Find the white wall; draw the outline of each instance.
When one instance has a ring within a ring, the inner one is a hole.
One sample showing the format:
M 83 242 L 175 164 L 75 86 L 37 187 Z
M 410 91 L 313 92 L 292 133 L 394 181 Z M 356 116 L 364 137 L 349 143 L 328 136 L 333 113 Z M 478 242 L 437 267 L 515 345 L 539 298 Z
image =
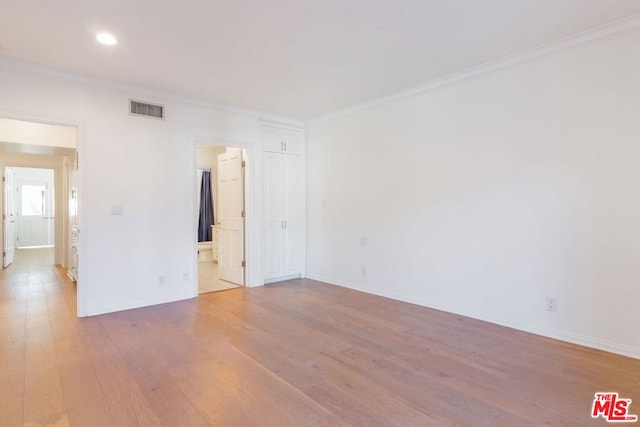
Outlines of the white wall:
M 79 306 L 81 315 L 89 315 L 194 297 L 197 287 L 193 278 L 196 264 L 195 229 L 193 214 L 195 191 L 193 183 L 195 158 L 194 140 L 198 138 L 231 141 L 246 148 L 256 147 L 259 117 L 194 106 L 170 99 L 157 98 L 131 90 L 66 81 L 66 77 L 51 76 L 35 71 L 15 70 L 6 65 L 0 67 L 0 117 L 78 125 L 80 229 Z M 162 102 L 166 107 L 166 121 L 130 116 L 128 111 L 128 98 Z M 260 284 L 259 253 L 250 254 L 256 265 L 249 277 L 249 284 Z M 110 216 L 112 205 L 123 205 L 123 216 Z M 190 281 L 182 281 L 182 271 L 189 271 Z M 165 286 L 158 286 L 158 276 L 165 276 Z M 260 215 L 257 204 L 252 215 Z
M 640 357 L 640 190 L 640 33 L 527 64 L 497 71 L 383 105 L 312 123 L 307 126 L 308 276 L 327 281 L 629 355 Z M 545 312 L 545 296 L 558 298 L 558 313 Z M 368 237 L 368 246 L 360 246 L 360 236 Z

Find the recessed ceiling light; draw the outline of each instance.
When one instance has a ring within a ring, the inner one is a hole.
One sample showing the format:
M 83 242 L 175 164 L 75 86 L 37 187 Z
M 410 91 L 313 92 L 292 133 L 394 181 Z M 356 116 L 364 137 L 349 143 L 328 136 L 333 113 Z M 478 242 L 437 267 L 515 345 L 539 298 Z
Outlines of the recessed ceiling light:
M 100 33 L 96 35 L 96 37 L 97 41 L 105 45 L 114 45 L 118 43 L 117 39 L 111 34 L 107 33 Z

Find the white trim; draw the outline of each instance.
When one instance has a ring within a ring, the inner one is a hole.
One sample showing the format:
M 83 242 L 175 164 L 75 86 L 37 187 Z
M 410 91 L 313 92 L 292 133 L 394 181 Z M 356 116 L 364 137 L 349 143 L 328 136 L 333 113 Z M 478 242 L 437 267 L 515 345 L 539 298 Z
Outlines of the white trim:
M 306 145 L 306 128 L 301 130 L 301 178 L 301 204 L 300 208 L 301 216 L 300 220 L 301 222 L 301 234 L 300 239 L 301 261 L 300 277 L 306 277 L 307 265 L 307 168 Z
M 525 50 L 457 72 L 452 73 L 400 91 L 393 94 L 377 98 L 307 120 L 306 125 L 351 114 L 360 111 L 370 109 L 442 87 L 496 71 L 532 62 L 556 55 L 562 54 L 570 51 L 640 31 L 640 13 L 632 16 L 584 31 L 558 40 Z
M 295 124 L 279 121 L 275 121 L 260 119 L 258 123 L 260 130 L 260 140 L 262 137 L 262 126 L 278 127 L 279 128 L 292 131 L 304 131 L 304 124 Z
M 77 286 L 77 313 L 78 317 L 85 317 L 89 315 L 89 295 L 90 289 L 89 282 L 88 262 L 90 251 L 88 244 L 88 238 L 90 231 L 87 225 L 88 219 L 89 195 L 87 175 L 89 168 L 88 156 L 85 156 L 87 139 L 86 134 L 87 125 L 86 121 L 81 121 L 77 126 L 77 184 L 78 188 L 77 192 L 78 196 L 77 217 L 78 239 L 78 268 L 76 280 Z
M 266 279 L 264 283 L 267 284 L 277 283 L 289 280 L 302 278 L 301 274 L 293 274 L 295 275 L 291 275 L 274 278 L 270 279 Z
M 189 295 L 187 296 L 171 297 L 142 299 L 134 301 L 128 301 L 125 303 L 102 306 L 88 309 L 86 316 L 93 316 L 117 312 L 126 310 L 142 308 L 162 304 L 167 304 L 186 300 L 193 299 L 193 296 Z
M 447 75 L 395 93 L 331 112 L 305 121 L 300 119 L 273 114 L 267 112 L 211 102 L 207 100 L 184 96 L 167 91 L 100 79 L 48 67 L 41 66 L 5 56 L 0 57 L 0 69 L 47 78 L 54 80 L 110 89 L 115 89 L 134 93 L 138 96 L 145 96 L 159 98 L 201 108 L 211 109 L 245 116 L 274 123 L 278 123 L 294 126 L 300 126 L 346 115 L 359 111 L 390 103 L 408 97 L 491 72 L 530 62 L 640 31 L 640 13 L 566 37 L 558 40 L 525 50 L 457 72 Z
M 88 317 L 88 295 L 87 262 L 88 258 L 87 239 L 87 230 L 84 226 L 88 203 L 87 202 L 87 195 L 85 174 L 88 169 L 86 166 L 86 159 L 82 158 L 82 154 L 85 149 L 86 131 L 87 125 L 86 120 L 80 120 L 72 118 L 61 117 L 45 114 L 4 108 L 0 108 L 0 117 L 32 122 L 76 127 L 77 131 L 76 150 L 77 155 L 82 161 L 77 162 L 80 166 L 78 170 L 78 196 L 80 202 L 78 220 L 78 226 L 80 231 L 78 246 L 78 255 L 79 259 L 77 283 L 77 317 Z M 68 215 L 68 198 L 65 198 L 65 219 Z M 65 241 L 68 246 L 68 235 Z M 2 64 L 2 58 L 0 58 L 0 68 Z
M 34 113 L 27 111 L 8 108 L 0 108 L 0 118 L 9 119 L 20 121 L 24 121 L 43 124 L 74 127 L 78 128 L 82 122 L 75 119 L 39 113 Z M 0 58 L 0 68 L 2 64 L 2 58 Z M 60 147 L 59 148 L 68 149 L 71 147 Z
M 262 111 L 249 109 L 216 103 L 202 99 L 185 96 L 160 89 L 155 89 L 129 84 L 90 77 L 79 74 L 33 64 L 5 56 L 0 58 L 0 69 L 62 82 L 122 91 L 134 94 L 136 98 L 147 97 L 175 102 L 185 105 L 235 114 L 259 120 L 265 120 L 286 123 L 293 126 L 302 126 L 304 122 L 298 119 L 283 116 Z
M 555 328 L 537 325 L 530 322 L 515 321 L 484 312 L 472 310 L 467 311 L 454 307 L 449 304 L 400 294 L 384 289 L 372 287 L 364 287 L 359 284 L 318 275 L 313 274 L 306 276 L 310 279 L 319 281 L 324 283 L 343 287 L 374 295 L 388 298 L 450 313 L 472 318 L 542 336 L 549 338 L 630 357 L 640 359 L 640 348 L 559 329 Z

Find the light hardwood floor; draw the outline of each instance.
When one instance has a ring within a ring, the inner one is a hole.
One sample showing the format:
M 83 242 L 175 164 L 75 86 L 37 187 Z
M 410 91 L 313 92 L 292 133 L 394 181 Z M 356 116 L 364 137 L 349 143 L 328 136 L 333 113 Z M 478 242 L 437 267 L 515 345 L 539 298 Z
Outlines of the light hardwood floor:
M 218 264 L 211 261 L 198 262 L 198 290 L 199 294 L 214 292 L 237 288 L 241 286 L 224 280 L 219 279 Z
M 595 391 L 618 391 L 622 397 L 633 398 L 632 413 L 640 413 L 640 361 L 551 340 L 487 323 L 308 280 L 296 280 L 258 288 L 244 288 L 208 294 L 192 300 L 83 319 L 76 318 L 74 285 L 67 279 L 63 269 L 52 266 L 30 266 L 19 263 L 0 273 L 0 425 L 6 426 L 285 426 L 458 425 L 462 426 L 605 425 L 604 420 L 591 420 L 590 409 Z

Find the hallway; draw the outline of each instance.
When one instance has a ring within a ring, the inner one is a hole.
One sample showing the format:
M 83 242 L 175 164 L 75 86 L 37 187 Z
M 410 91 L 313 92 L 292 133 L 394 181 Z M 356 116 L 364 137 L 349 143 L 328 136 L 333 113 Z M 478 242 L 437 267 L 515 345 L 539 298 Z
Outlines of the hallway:
M 68 326 L 73 326 L 77 329 L 75 284 L 66 277 L 66 270 L 53 264 L 53 248 L 17 250 L 13 264 L 0 272 L 0 367 L 0 398 L 2 402 L 0 416 L 3 425 L 11 426 L 32 423 L 58 426 L 67 424 L 60 417 L 64 403 L 62 384 L 66 363 L 62 363 L 60 356 L 56 357 L 56 346 L 54 338 L 70 352 L 69 341 L 64 339 L 60 331 L 69 336 Z

